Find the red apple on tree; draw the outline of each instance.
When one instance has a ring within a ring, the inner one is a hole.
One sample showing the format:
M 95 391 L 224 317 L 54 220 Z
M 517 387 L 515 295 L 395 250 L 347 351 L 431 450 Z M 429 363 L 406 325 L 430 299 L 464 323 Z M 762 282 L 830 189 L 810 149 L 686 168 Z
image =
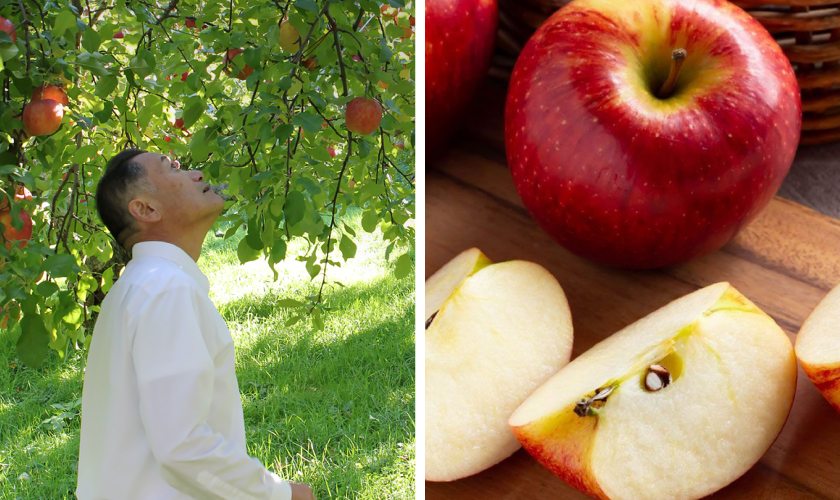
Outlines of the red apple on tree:
M 124 34 L 122 30 L 120 30 L 112 36 L 115 39 L 122 39 L 124 38 Z
M 240 54 L 244 52 L 244 50 L 236 48 L 238 49 L 230 49 L 226 52 L 224 60 L 226 66 L 233 66 L 232 60 Z M 253 73 L 254 69 L 246 65 L 238 73 L 235 78 L 242 80 L 248 79 L 246 78 Z M 229 76 L 231 73 L 231 69 L 226 67 L 225 72 Z
M 178 118 L 174 121 L 173 126 L 174 128 L 178 129 L 187 130 L 184 126 L 184 121 L 182 117 Z
M 312 57 L 310 57 L 303 61 L 303 66 L 308 69 L 307 70 L 311 71 L 317 68 L 318 64 L 316 59 Z
M 441 150 L 454 130 L 468 103 L 487 73 L 493 49 L 498 17 L 497 0 L 427 0 L 426 5 L 426 122 L 427 150 L 432 157 Z
M 61 88 L 50 84 L 42 85 L 36 88 L 31 97 L 31 101 L 36 101 L 46 99 L 51 99 L 65 106 L 69 106 L 69 99 L 65 92 Z
M 330 155 L 330 157 L 334 158 L 337 154 L 334 148 L 330 147 L 328 147 L 327 150 Z
M 364 135 L 370 134 L 378 128 L 382 118 L 382 109 L 380 104 L 375 100 L 362 97 L 356 97 L 348 103 L 345 112 L 345 121 L 348 129 L 352 132 Z
M 549 18 L 534 35 L 519 56 L 510 81 L 505 116 L 506 153 L 516 188 L 534 219 L 563 246 L 574 253 L 608 265 L 649 268 L 672 265 L 718 249 L 726 243 L 770 201 L 790 168 L 799 139 L 801 119 L 800 93 L 791 66 L 776 42 L 754 18 L 733 4 L 719 0 L 643 0 L 631 3 L 575 0 Z
M 43 99 L 26 104 L 24 110 L 22 120 L 27 134 L 31 136 L 36 136 L 49 135 L 57 131 L 61 124 L 63 116 L 63 108 L 59 103 L 51 99 Z
M 185 71 L 181 76 L 181 81 L 184 82 L 186 81 L 188 76 L 189 76 L 189 71 Z
M 31 217 L 28 211 L 22 209 L 19 213 L 19 217 L 23 223 L 23 227 L 18 231 L 12 225 L 12 218 L 9 208 L 0 212 L 0 221 L 5 227 L 3 234 L 6 249 L 10 251 L 13 244 L 18 248 L 24 248 L 27 244 L 32 235 L 33 229 L 33 225 Z
M 31 192 L 24 186 L 20 185 L 15 188 L 15 193 L 14 197 L 15 201 L 19 203 L 25 200 L 32 200 L 33 198 Z M 4 211 L 9 209 L 10 205 L 8 198 L 0 194 L 0 211 Z
M 4 31 L 9 35 L 13 42 L 16 42 L 17 37 L 15 27 L 13 23 L 8 19 L 4 17 L 0 16 L 0 30 Z
M 185 24 L 187 28 L 195 28 L 197 27 L 195 18 L 194 18 L 191 17 L 186 19 Z

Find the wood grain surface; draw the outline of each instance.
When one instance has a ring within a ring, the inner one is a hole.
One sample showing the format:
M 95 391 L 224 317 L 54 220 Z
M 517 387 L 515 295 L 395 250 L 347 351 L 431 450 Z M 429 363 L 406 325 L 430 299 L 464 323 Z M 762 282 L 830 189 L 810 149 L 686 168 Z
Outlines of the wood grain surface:
M 488 84 L 480 93 L 462 135 L 456 138 L 450 151 L 427 164 L 426 211 L 426 271 L 427 277 L 464 249 L 477 246 L 496 262 L 523 258 L 548 268 L 562 284 L 570 304 L 574 326 L 574 357 L 621 328 L 677 298 L 708 284 L 728 281 L 775 319 L 793 340 L 802 323 L 825 293 L 840 281 L 840 221 L 778 197 L 724 249 L 682 265 L 656 271 L 643 272 L 614 269 L 593 264 L 562 249 L 532 221 L 516 193 L 506 166 L 503 143 L 504 88 Z M 732 484 L 708 498 L 717 499 L 840 499 L 840 416 L 827 403 L 800 369 L 793 409 L 781 434 L 759 463 Z M 589 498 L 563 483 L 521 450 L 508 459 L 478 475 L 451 483 L 425 483 L 427 500 L 473 499 L 478 500 L 515 499 L 553 500 Z M 797 168 L 826 154 L 840 151 L 834 146 L 823 146 L 799 154 Z M 825 185 L 809 192 L 804 179 L 789 186 L 787 191 L 806 198 L 808 193 L 829 191 Z M 838 217 L 838 186 L 835 181 L 833 203 L 821 209 Z M 801 179 L 813 178 L 815 183 L 838 173 L 825 169 L 821 174 L 802 174 Z

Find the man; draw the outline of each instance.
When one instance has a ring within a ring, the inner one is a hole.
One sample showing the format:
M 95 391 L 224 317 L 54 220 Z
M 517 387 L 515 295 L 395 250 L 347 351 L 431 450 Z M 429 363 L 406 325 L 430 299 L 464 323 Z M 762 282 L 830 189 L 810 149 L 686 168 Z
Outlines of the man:
M 106 227 L 133 257 L 102 303 L 87 359 L 83 391 L 77 497 L 81 500 L 315 500 L 309 485 L 285 482 L 247 454 L 243 414 L 235 372 L 234 342 L 224 322 L 208 295 L 209 282 L 197 265 L 205 235 L 224 208 L 224 201 L 206 185 L 200 171 L 184 171 L 166 156 L 134 149 L 123 151 L 110 160 L 96 193 L 97 209 Z

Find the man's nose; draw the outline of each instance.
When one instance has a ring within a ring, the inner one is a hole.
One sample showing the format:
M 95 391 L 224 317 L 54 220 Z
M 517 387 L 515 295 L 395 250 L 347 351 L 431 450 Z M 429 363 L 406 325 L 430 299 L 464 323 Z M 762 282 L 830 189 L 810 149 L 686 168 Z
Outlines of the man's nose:
M 193 170 L 193 177 L 195 182 L 202 182 L 204 178 L 203 175 L 204 174 L 200 171 L 195 170 L 194 172 Z

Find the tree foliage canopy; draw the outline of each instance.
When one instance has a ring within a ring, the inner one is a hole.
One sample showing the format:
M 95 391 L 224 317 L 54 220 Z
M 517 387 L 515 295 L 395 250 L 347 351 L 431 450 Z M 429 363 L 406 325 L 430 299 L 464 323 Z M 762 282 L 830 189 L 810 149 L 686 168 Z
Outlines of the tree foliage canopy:
M 0 199 L 10 204 L 10 224 L 16 231 L 24 227 L 20 210 L 31 215 L 34 233 L 26 246 L 0 245 L 0 317 L 9 329 L 20 322 L 19 357 L 26 365 L 39 366 L 51 348 L 63 356 L 69 347 L 85 345 L 91 338 L 86 334 L 103 298 L 128 259 L 98 219 L 93 194 L 108 159 L 127 146 L 162 152 L 180 160 L 183 168 L 201 169 L 207 180 L 222 187 L 227 211 L 219 220 L 233 222 L 225 237 L 245 231 L 237 252 L 242 263 L 265 257 L 270 267 L 287 258 L 301 259 L 320 290 L 304 303 L 288 299 L 279 305 L 298 308 L 291 321 L 309 318 L 315 328 L 323 328 L 322 316 L 328 309 L 328 269 L 355 255 L 354 230 L 340 220 L 350 207 L 360 208 L 364 231 L 380 230 L 394 253 L 397 276 L 409 275 L 414 237 L 414 117 L 413 6 L 398 0 L 383 3 L 367 0 L 230 0 L 226 2 L 174 0 L 168 3 L 118 0 L 0 0 L 0 14 L 14 23 L 16 41 L 0 31 L 0 52 L 3 92 L 0 110 Z M 27 137 L 21 114 L 41 84 L 61 85 L 69 98 L 60 129 L 51 135 Z M 355 97 L 372 98 L 381 104 L 384 116 L 376 132 L 366 135 L 352 134 L 345 125 L 344 107 Z M 287 255 L 287 244 L 296 238 L 307 242 L 301 255 Z M 13 196 L 24 187 L 32 192 L 32 200 Z

